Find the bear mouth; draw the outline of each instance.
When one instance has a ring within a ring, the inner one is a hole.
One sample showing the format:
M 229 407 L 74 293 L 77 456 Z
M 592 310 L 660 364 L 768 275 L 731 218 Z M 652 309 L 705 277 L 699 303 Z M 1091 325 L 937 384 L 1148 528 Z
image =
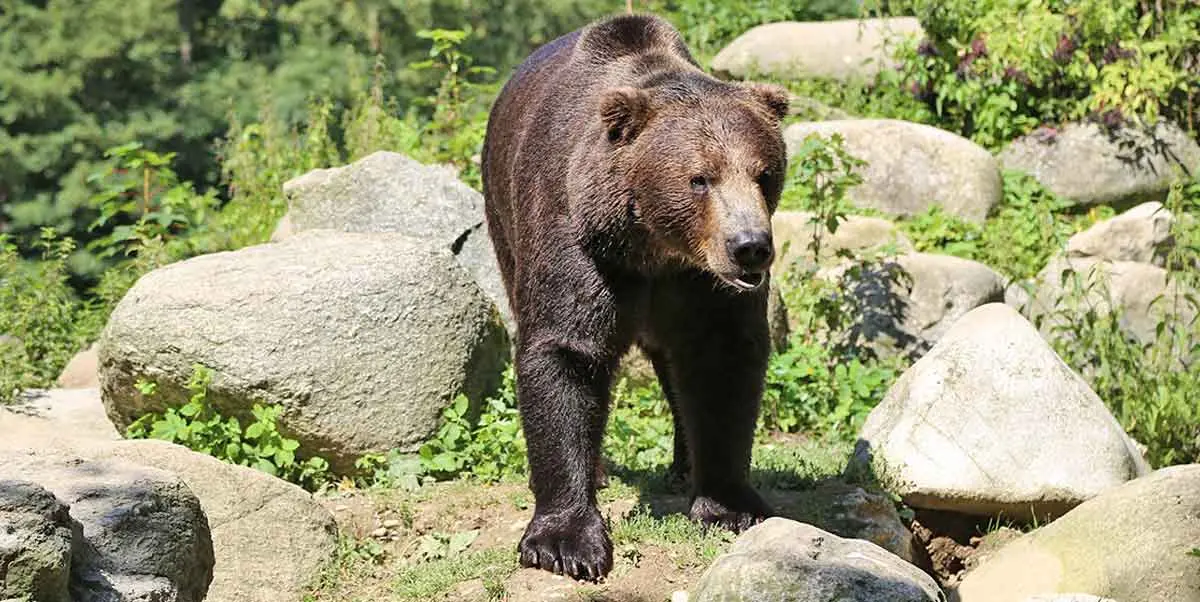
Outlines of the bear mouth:
M 765 272 L 744 272 L 735 277 L 722 277 L 726 282 L 740 291 L 747 292 L 755 290 L 762 286 L 765 281 Z

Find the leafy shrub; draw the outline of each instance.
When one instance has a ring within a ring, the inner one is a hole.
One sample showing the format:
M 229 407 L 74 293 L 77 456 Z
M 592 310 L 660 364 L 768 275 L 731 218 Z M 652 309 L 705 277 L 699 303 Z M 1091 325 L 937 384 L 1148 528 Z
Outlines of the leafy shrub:
M 671 409 L 656 379 L 649 384 L 637 384 L 623 378 L 615 385 L 612 396 L 612 408 L 603 449 L 605 459 L 627 470 L 634 471 L 646 471 L 659 469 L 668 466 L 673 459 L 674 447 L 674 427 Z
M 1062 0 L 903 0 L 890 3 L 894 12 L 918 15 L 928 37 L 905 44 L 900 52 L 905 86 L 935 110 L 940 126 L 960 132 L 987 147 L 996 148 L 1042 124 L 1095 117 L 1110 125 L 1168 117 L 1195 128 L 1194 115 L 1200 87 L 1200 14 L 1191 0 L 1167 0 L 1151 4 L 1134 0 L 1069 2 Z
M 42 253 L 42 261 L 28 262 L 19 257 L 16 246 L 4 235 L 0 235 L 0 404 L 11 402 L 16 394 L 23 389 L 49 386 L 73 354 L 81 350 L 98 327 L 89 315 L 89 307 L 80 300 L 69 285 L 68 260 L 74 248 L 73 240 L 59 238 L 52 229 L 43 229 L 38 247 Z
M 816 432 L 843 438 L 852 436 L 863 419 L 881 398 L 898 374 L 896 366 L 876 361 L 871 353 L 857 344 L 854 333 L 854 321 L 866 311 L 857 295 L 844 293 L 841 283 L 876 267 L 871 258 L 841 253 L 851 263 L 844 278 L 834 282 L 817 276 L 815 266 L 806 271 L 782 270 L 782 285 L 791 323 L 800 325 L 785 350 L 771 358 L 764 391 L 762 422 L 767 430 Z M 813 133 L 804 139 L 790 160 L 789 174 L 780 208 L 808 210 L 816 227 L 807 246 L 819 257 L 824 229 L 834 234 L 852 209 L 846 194 L 862 181 L 858 171 L 865 163 L 845 150 L 843 138 L 837 133 L 827 138 Z
M 1050 192 L 1029 175 L 1007 170 L 1003 175 L 1004 191 L 1002 201 L 985 223 L 980 225 L 952 215 L 935 205 L 922 213 L 901 221 L 900 226 L 909 237 L 918 251 L 944 253 L 981 262 L 1018 279 L 1034 276 L 1056 253 L 1061 252 L 1070 236 L 1100 219 L 1111 217 L 1112 209 L 1099 208 L 1086 215 L 1071 214 L 1069 203 Z
M 1200 360 L 1200 265 L 1200 228 L 1192 218 L 1200 208 L 1200 180 L 1175 186 L 1166 204 L 1176 217 L 1171 233 L 1176 242 L 1166 261 L 1172 284 L 1167 294 L 1154 301 L 1159 313 L 1155 340 L 1145 345 L 1127 335 L 1120 312 L 1093 304 L 1093 296 L 1108 297 L 1102 282 L 1087 284 L 1082 273 L 1073 273 L 1066 281 L 1067 296 L 1049 314 L 1053 318 L 1052 337 L 1056 349 L 1066 362 L 1086 377 L 1100 398 L 1104 400 L 1127 431 L 1147 448 L 1147 458 L 1156 466 L 1200 461 L 1200 389 L 1200 374 L 1194 363 Z
M 468 418 L 469 406 L 465 397 L 460 396 L 442 413 L 443 423 L 437 432 L 420 450 L 416 464 L 410 455 L 398 454 L 364 459 L 358 468 L 372 472 L 375 482 L 397 483 L 410 488 L 418 486 L 427 479 L 445 480 L 467 476 L 483 482 L 494 482 L 526 474 L 526 446 L 517 409 L 514 372 L 511 366 L 506 369 L 502 388 L 497 395 L 485 401 L 477 419 Z M 614 386 L 608 429 L 603 448 L 605 458 L 629 470 L 651 470 L 665 466 L 671 461 L 673 450 L 673 424 L 669 406 L 656 382 L 646 385 L 635 385 L 624 378 Z
M 773 357 L 768 368 L 762 418 L 764 427 L 772 431 L 817 433 L 842 438 L 852 438 L 866 416 L 882 398 L 899 373 L 895 369 L 860 357 L 836 355 L 830 348 L 808 337 L 794 341 L 787 350 Z
M 473 423 L 468 419 L 469 403 L 466 397 L 461 395 L 443 412 L 443 423 L 437 432 L 420 450 L 420 466 L 423 473 L 442 479 L 468 474 L 485 482 L 489 482 L 524 473 L 525 453 L 525 442 L 520 430 L 520 417 L 516 406 L 515 377 L 511 365 L 505 372 L 501 390 L 496 396 L 486 399 L 478 419 Z
M 285 437 L 278 431 L 277 421 L 283 410 L 280 406 L 256 404 L 251 408 L 254 421 L 245 426 L 235 417 L 223 417 L 208 402 L 208 390 L 212 377 L 212 371 L 198 364 L 185 388 L 191 393 L 188 403 L 176 408 L 168 408 L 163 414 L 151 413 L 143 416 L 126 428 L 126 437 L 136 439 L 152 438 L 176 443 L 233 464 L 248 466 L 311 489 L 316 489 L 329 479 L 329 462 L 319 457 L 299 458 L 296 453 L 300 445 L 296 440 Z M 154 383 L 142 381 L 137 384 L 143 395 L 154 395 L 157 387 Z
M 844 139 L 838 132 L 826 137 L 814 133 L 807 136 L 789 157 L 788 175 L 778 208 L 786 210 L 802 210 L 814 212 L 821 223 L 829 230 L 835 230 L 837 222 L 843 221 L 852 208 L 846 196 L 850 189 L 862 183 L 860 169 L 865 163 L 845 150 Z M 819 239 L 813 242 L 819 244 Z

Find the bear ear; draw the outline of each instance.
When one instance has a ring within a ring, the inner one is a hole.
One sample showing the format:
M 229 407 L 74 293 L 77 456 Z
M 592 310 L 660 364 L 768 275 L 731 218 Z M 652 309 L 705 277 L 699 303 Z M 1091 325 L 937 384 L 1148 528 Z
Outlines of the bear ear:
M 759 83 L 751 83 L 744 86 L 755 100 L 767 108 L 770 114 L 779 121 L 788 115 L 790 110 L 790 94 L 786 89 L 778 85 Z
M 604 92 L 600 102 L 600 115 L 607 131 L 607 137 L 610 142 L 616 144 L 628 143 L 634 139 L 645 125 L 650 115 L 650 99 L 645 91 L 631 87 L 616 87 Z

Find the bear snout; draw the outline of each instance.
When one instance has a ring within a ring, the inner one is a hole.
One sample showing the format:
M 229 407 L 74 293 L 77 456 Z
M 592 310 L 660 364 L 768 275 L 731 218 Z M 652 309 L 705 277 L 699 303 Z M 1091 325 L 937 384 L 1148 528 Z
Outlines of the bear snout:
M 726 239 L 726 250 L 734 264 L 747 273 L 754 274 L 766 271 L 773 259 L 773 248 L 771 232 L 767 230 L 743 230 L 731 236 Z

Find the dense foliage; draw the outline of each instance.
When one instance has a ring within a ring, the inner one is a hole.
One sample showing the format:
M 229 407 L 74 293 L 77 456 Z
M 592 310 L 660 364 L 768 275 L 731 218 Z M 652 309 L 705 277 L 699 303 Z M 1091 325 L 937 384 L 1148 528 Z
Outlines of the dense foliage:
M 442 73 L 408 67 L 428 58 L 429 41 L 417 33 L 442 27 L 472 33 L 463 49 L 504 72 L 537 45 L 604 12 L 606 3 L 582 0 L 490 0 L 466 3 L 455 0 L 290 0 L 279 2 L 248 0 L 2 0 L 0 10 L 0 231 L 12 234 L 18 246 L 31 256 L 40 227 L 51 226 L 84 242 L 96 234 L 88 230 L 96 212 L 86 201 L 95 190 L 87 177 L 103 167 L 105 149 L 135 141 L 156 152 L 177 152 L 173 170 L 202 190 L 218 184 L 219 171 L 212 143 L 229 131 L 230 118 L 244 122 L 268 113 L 286 132 L 307 122 L 310 103 L 319 99 L 335 111 L 335 121 L 374 72 L 385 94 L 404 108 L 437 88 Z M 74 273 L 94 278 L 105 266 L 80 246 L 71 261 Z
M 1056 124 L 1069 119 L 1094 117 L 1113 127 L 1127 122 L 1152 122 L 1164 116 L 1195 130 L 1200 97 L 1200 12 L 1192 0 L 1168 0 L 1151 3 L 1138 0 L 906 0 L 894 3 L 894 9 L 919 16 L 928 37 L 910 42 L 902 53 L 904 83 L 933 109 L 940 126 L 960 132 L 993 149 L 1043 124 Z

